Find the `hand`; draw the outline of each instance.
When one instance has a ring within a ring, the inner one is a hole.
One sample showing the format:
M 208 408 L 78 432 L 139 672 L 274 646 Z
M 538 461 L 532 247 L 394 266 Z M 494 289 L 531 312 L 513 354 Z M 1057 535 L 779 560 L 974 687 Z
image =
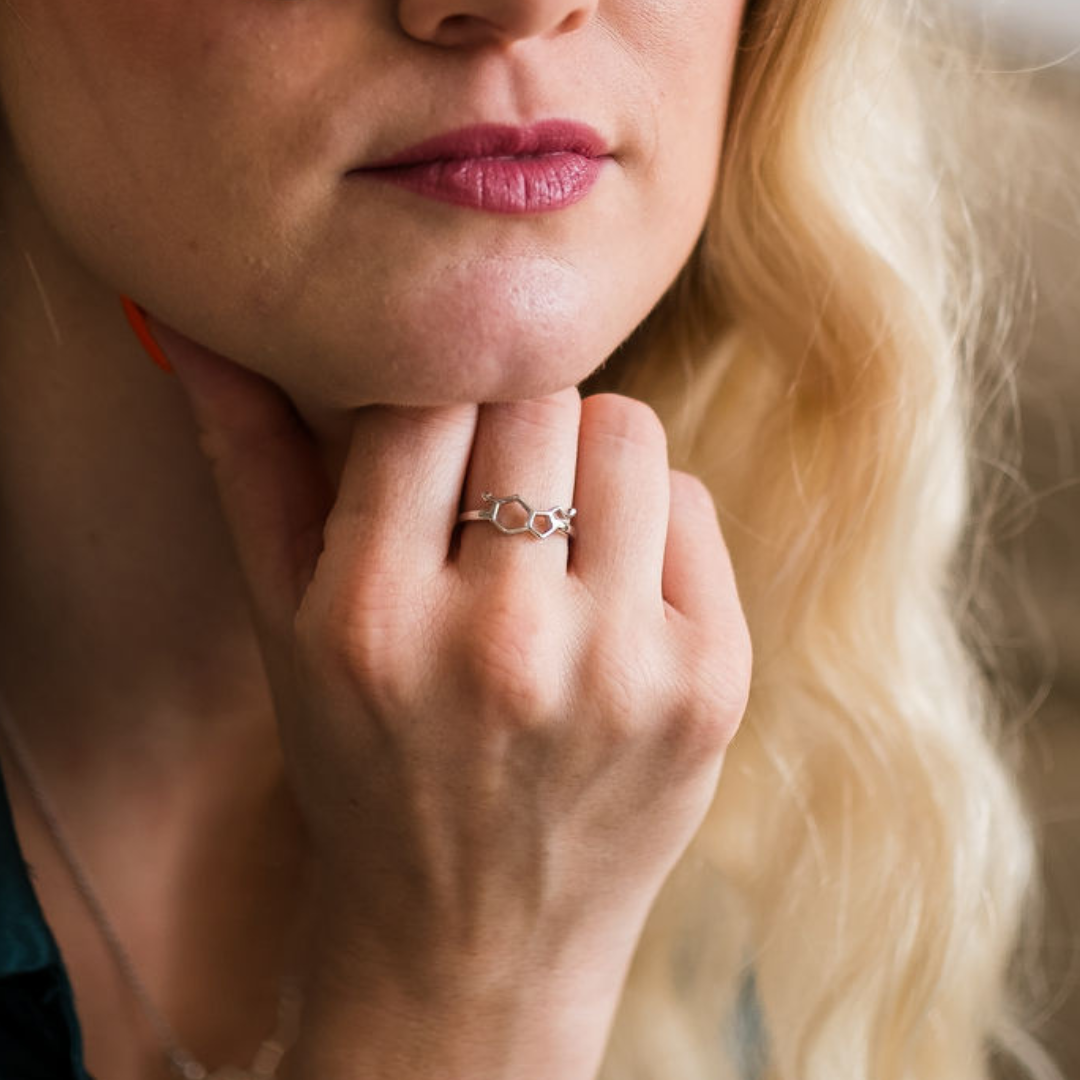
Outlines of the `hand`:
M 431 1001 L 477 994 L 504 1000 L 541 981 L 614 998 L 655 895 L 703 818 L 749 691 L 750 645 L 712 501 L 701 482 L 669 469 L 662 426 L 647 406 L 613 394 L 581 399 L 576 390 L 508 405 L 358 409 L 338 491 L 330 490 L 317 448 L 283 395 L 268 382 L 164 332 L 161 337 L 192 403 L 250 592 L 275 700 L 287 768 L 316 845 L 322 881 L 320 916 L 335 988 L 344 996 L 393 993 Z M 479 507 L 481 491 L 519 493 L 534 506 L 576 505 L 576 538 L 505 537 L 484 522 L 454 526 L 459 509 Z

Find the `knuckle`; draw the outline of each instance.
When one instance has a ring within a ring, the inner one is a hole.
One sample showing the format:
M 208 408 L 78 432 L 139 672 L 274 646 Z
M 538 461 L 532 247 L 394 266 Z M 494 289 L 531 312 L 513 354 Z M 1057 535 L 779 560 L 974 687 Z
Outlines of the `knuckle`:
M 693 755 L 711 757 L 724 750 L 736 734 L 747 706 L 751 674 L 751 658 L 747 636 L 745 643 L 737 638 L 726 642 L 722 653 L 717 650 L 714 642 L 708 649 L 699 649 L 688 664 L 684 675 L 683 708 L 679 710 L 676 739 Z
M 729 618 L 720 639 L 723 643 L 723 654 L 720 662 L 709 666 L 714 675 L 715 685 L 714 691 L 720 704 L 740 717 L 747 705 L 753 674 L 753 647 L 748 625 L 741 608 L 736 603 L 729 613 Z M 711 649 L 716 652 L 715 640 Z
M 554 681 L 548 679 L 540 667 L 522 663 L 518 652 L 511 643 L 503 643 L 498 647 L 480 652 L 466 668 L 467 683 L 471 688 L 476 707 L 474 717 L 482 728 L 504 731 L 539 732 L 550 728 L 558 716 L 559 695 Z
M 719 709 L 710 710 L 700 706 L 689 710 L 681 719 L 677 740 L 684 755 L 695 762 L 709 763 L 726 750 L 737 730 L 737 723 L 732 723 L 730 716 Z
M 727 638 L 723 657 L 714 657 L 713 661 L 699 677 L 699 681 L 704 685 L 704 698 L 718 716 L 726 717 L 733 736 L 745 710 L 749 697 L 752 674 L 752 658 L 748 636 Z
M 667 438 L 663 425 L 655 411 L 644 402 L 622 395 L 610 393 L 601 393 L 583 399 L 581 427 L 583 436 L 594 440 L 611 442 L 666 453 Z
M 712 492 L 703 480 L 696 475 L 679 470 L 673 469 L 670 474 L 671 501 L 692 512 L 698 512 L 711 517 L 716 518 L 716 506 Z
M 372 701 L 396 702 L 406 695 L 410 679 L 405 675 L 410 648 L 410 625 L 416 625 L 417 616 L 408 614 L 414 600 L 403 596 L 391 580 L 366 578 L 362 585 L 336 590 L 329 598 L 302 604 L 295 620 L 296 640 L 301 659 L 307 670 L 327 685 L 345 685 Z
M 537 729 L 548 725 L 559 716 L 562 705 L 562 691 L 555 661 L 557 656 L 543 619 L 515 595 L 508 597 L 488 597 L 484 607 L 470 623 L 470 633 L 462 637 L 458 667 L 471 697 L 476 704 L 476 716 L 482 722 L 510 728 Z

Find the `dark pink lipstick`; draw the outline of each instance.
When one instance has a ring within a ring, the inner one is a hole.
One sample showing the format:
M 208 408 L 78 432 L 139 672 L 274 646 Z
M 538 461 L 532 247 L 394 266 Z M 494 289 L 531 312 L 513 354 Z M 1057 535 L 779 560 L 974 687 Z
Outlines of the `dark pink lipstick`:
M 610 156 L 602 137 L 591 127 L 570 121 L 552 120 L 525 127 L 478 125 L 440 135 L 406 149 L 388 159 L 351 171 L 349 176 L 363 176 L 392 183 L 429 198 L 479 210 L 508 214 L 543 213 L 571 206 L 589 194 Z

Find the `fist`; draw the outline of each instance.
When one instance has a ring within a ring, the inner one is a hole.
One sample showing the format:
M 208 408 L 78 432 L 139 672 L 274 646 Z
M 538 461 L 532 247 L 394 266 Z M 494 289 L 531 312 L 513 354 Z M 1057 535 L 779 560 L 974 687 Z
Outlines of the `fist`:
M 698 479 L 669 469 L 663 427 L 647 405 L 612 394 L 581 399 L 575 389 L 532 401 L 419 409 L 372 407 L 356 411 L 340 481 L 329 484 L 316 445 L 276 387 L 182 341 L 168 350 L 193 405 L 252 598 L 288 772 L 312 835 L 320 871 L 321 918 L 346 949 L 356 979 L 393 971 L 399 979 L 484 978 L 513 969 L 567 971 L 583 953 L 625 964 L 656 894 L 709 807 L 727 745 L 745 708 L 750 676 L 750 644 L 713 501 Z M 481 508 L 483 492 L 520 496 L 534 508 L 575 507 L 574 536 L 502 535 L 490 522 L 457 523 L 460 511 Z

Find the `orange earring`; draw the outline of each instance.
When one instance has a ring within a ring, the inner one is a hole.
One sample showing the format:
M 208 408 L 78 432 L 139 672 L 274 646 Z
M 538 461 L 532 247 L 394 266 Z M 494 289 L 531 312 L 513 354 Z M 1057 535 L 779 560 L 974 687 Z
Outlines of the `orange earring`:
M 167 373 L 173 373 L 172 366 L 150 331 L 146 321 L 146 312 L 130 298 L 120 295 L 121 303 L 128 322 L 143 348 L 152 361 L 162 370 Z

